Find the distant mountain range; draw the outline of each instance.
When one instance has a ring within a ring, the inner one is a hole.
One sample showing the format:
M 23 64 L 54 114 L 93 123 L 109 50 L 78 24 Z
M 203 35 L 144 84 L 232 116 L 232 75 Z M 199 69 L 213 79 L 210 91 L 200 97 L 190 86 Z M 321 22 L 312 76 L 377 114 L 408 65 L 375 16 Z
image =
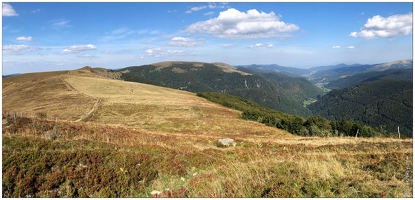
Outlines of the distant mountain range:
M 120 77 L 122 80 L 146 83 L 194 92 L 219 92 L 233 95 L 252 100 L 264 106 L 284 112 L 305 117 L 311 115 L 311 111 L 303 106 L 304 101 L 311 98 L 316 99 L 318 95 L 322 95 L 323 91 L 306 80 L 301 78 L 296 78 L 273 72 L 262 73 L 254 70 L 253 71 L 247 70 L 244 71 L 223 63 L 182 62 L 174 61 L 176 62 L 164 62 L 141 66 L 134 66 L 110 71 L 114 73 L 122 73 Z
M 271 72 L 278 72 L 283 73 L 290 76 L 297 77 L 303 77 L 315 84 L 322 86 L 327 84 L 332 81 L 356 74 L 373 71 L 383 71 L 393 69 L 412 69 L 413 65 L 413 60 L 401 60 L 397 61 L 377 64 L 351 64 L 353 65 L 341 64 L 328 66 L 324 66 L 314 67 L 307 69 L 301 69 L 289 67 L 285 67 L 274 64 L 270 65 L 247 65 L 235 66 L 238 68 L 252 68 L 264 71 Z
M 362 73 L 357 74 L 332 81 L 326 85 L 324 86 L 331 89 L 335 89 L 355 86 L 356 85 L 360 83 L 369 82 L 379 80 L 389 79 L 396 80 L 403 80 L 412 81 L 413 79 L 413 69 L 387 69 L 389 70 L 381 71 L 374 71 Z

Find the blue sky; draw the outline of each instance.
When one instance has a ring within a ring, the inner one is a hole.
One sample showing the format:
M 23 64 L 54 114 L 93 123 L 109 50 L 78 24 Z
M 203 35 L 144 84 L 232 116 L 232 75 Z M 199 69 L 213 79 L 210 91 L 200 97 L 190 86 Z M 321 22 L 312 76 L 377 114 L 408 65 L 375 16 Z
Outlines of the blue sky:
M 273 2 L 259 3 L 239 3 L 235 2 L 223 3 L 193 2 L 176 3 L 172 2 L 130 3 L 33 3 L 11 2 L 2 4 L 3 9 L 2 26 L 2 54 L 3 74 L 49 71 L 75 69 L 87 66 L 115 69 L 164 61 L 185 61 L 222 62 L 234 65 L 259 64 L 276 64 L 289 67 L 306 68 L 344 63 L 349 64 L 372 64 L 412 58 L 413 53 L 412 42 L 412 14 L 413 2 L 395 3 L 334 3 L 298 3 L 294 2 L 282 3 Z

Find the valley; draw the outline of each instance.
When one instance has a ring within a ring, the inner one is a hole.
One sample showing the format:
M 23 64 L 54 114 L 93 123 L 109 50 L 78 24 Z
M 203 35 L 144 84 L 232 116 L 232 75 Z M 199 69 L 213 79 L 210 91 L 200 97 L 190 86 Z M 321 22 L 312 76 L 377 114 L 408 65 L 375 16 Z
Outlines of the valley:
M 413 191 L 412 181 L 413 138 L 400 139 L 391 137 L 306 137 L 292 134 L 284 130 L 251 120 L 242 120 L 243 112 L 207 100 L 191 92 L 124 80 L 127 69 L 116 71 L 100 69 L 100 76 L 96 68 L 85 67 L 77 70 L 24 74 L 3 78 L 3 120 L 2 137 L 3 197 L 296 197 L 412 197 Z M 222 146 L 217 140 L 229 137 L 235 141 L 235 146 Z M 187 67 L 174 69 L 178 75 L 200 68 Z M 222 69 L 235 76 L 254 76 L 238 73 L 222 64 Z M 169 68 L 159 64 L 159 68 L 147 67 L 155 73 Z M 275 87 L 272 81 L 263 81 L 260 85 L 269 84 L 270 89 Z M 256 86 L 254 78 L 245 84 L 249 87 Z M 213 71 L 220 74 L 225 79 L 221 71 Z M 297 78 L 297 83 L 305 81 Z M 155 80 L 141 79 L 150 82 Z

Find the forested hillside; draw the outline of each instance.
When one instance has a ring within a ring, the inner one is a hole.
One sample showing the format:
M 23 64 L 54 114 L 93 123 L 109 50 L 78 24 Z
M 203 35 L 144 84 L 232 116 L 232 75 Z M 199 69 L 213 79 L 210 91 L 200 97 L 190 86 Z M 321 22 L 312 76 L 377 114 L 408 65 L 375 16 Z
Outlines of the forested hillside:
M 251 68 L 242 68 L 242 67 L 238 70 L 242 71 L 260 76 L 272 81 L 276 84 L 285 89 L 283 92 L 287 92 L 286 96 L 291 96 L 293 100 L 298 101 L 296 102 L 303 105 L 304 100 L 312 99 L 316 99 L 324 94 L 324 91 L 320 88 L 316 86 L 304 78 L 302 77 L 295 77 L 289 76 L 283 73 L 275 72 L 264 71 Z
M 365 123 L 377 128 L 379 131 L 396 132 L 399 125 L 401 134 L 412 137 L 413 125 L 413 88 L 412 81 L 392 80 L 378 80 L 360 84 L 354 87 L 333 90 L 314 103 L 307 107 L 312 110 L 314 115 L 320 115 L 329 119 L 333 119 L 338 120 L 342 118 Z
M 208 92 L 203 92 L 201 93 L 197 93 L 198 96 L 205 98 L 211 101 L 228 107 L 234 109 L 242 111 L 241 118 L 243 119 L 256 121 L 272 127 L 285 130 L 295 135 L 328 137 L 333 136 L 356 136 L 357 133 L 361 137 L 365 137 L 382 136 L 381 133 L 375 131 L 374 128 L 359 122 L 355 122 L 344 119 L 338 120 L 328 120 L 320 116 L 312 116 L 305 119 L 299 116 L 291 115 L 264 107 L 249 100 L 234 96 L 220 93 Z
M 391 69 L 389 70 L 382 71 L 376 72 L 370 72 L 362 73 L 351 76 L 350 76 L 333 81 L 324 86 L 331 89 L 336 89 L 340 88 L 351 87 L 363 82 L 367 82 L 384 79 L 403 80 L 413 81 L 413 69 Z
M 307 84 L 305 79 L 297 79 L 286 76 L 282 77 L 273 76 L 274 80 L 266 78 L 265 76 L 246 73 L 233 68 L 210 63 L 182 62 L 172 62 L 161 65 L 157 64 L 153 65 L 137 66 L 124 68 L 116 71 L 122 72 L 121 79 L 128 81 L 147 83 L 194 92 L 217 92 L 229 94 L 249 99 L 267 107 L 291 114 L 299 115 L 306 117 L 311 115 L 311 111 L 303 106 L 303 101 L 312 98 L 316 98 L 319 93 L 315 91 L 309 92 L 311 84 Z M 280 77 L 283 81 L 277 82 Z

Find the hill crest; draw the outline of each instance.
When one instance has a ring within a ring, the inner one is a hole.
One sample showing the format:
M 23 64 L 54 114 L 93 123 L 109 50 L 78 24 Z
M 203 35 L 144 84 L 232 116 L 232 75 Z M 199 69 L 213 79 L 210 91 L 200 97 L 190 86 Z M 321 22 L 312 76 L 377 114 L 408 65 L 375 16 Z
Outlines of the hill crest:
M 229 73 L 238 73 L 242 75 L 251 75 L 251 74 L 237 70 L 237 68 L 231 65 L 225 63 L 219 62 L 214 62 L 210 63 L 204 62 L 198 62 L 180 61 L 166 61 L 162 62 L 158 62 L 149 65 L 156 66 L 156 71 L 160 71 L 162 69 L 166 68 L 173 67 L 172 71 L 178 73 L 185 73 L 186 71 L 182 69 L 173 66 L 175 65 L 186 64 L 190 64 L 197 69 L 198 68 L 204 67 L 205 64 L 212 64 L 219 68 L 224 72 Z
M 91 122 L 102 124 L 117 125 L 166 134 L 175 134 L 190 133 L 202 136 L 206 134 L 231 137 L 246 137 L 252 134 L 274 137 L 294 137 L 285 131 L 269 127 L 256 122 L 248 122 L 239 118 L 240 112 L 211 102 L 190 92 L 152 85 L 111 79 L 97 75 L 88 67 L 69 71 L 47 72 L 17 75 L 3 80 L 3 113 L 21 113 L 25 116 L 43 116 L 50 120 L 78 121 Z

